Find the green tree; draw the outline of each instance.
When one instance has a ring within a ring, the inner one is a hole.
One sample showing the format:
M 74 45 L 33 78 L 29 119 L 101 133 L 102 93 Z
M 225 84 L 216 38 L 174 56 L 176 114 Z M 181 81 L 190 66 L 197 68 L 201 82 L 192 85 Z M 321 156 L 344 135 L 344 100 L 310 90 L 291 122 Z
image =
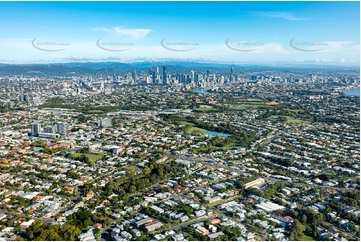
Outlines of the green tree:
M 295 219 L 295 220 L 292 226 L 292 231 L 290 235 L 290 240 L 294 241 L 298 241 L 302 240 L 303 232 L 303 227 L 301 223 L 300 223 L 298 219 Z
M 75 225 L 73 225 L 66 223 L 61 227 L 61 231 L 63 235 L 65 240 L 69 240 L 74 241 L 81 232 L 81 230 Z

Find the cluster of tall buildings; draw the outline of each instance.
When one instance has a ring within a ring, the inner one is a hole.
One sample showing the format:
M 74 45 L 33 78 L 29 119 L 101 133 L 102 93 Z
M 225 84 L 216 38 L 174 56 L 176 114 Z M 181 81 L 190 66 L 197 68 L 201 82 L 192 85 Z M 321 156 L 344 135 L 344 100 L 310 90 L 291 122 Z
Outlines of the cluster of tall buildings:
M 199 87 L 208 86 L 216 84 L 222 84 L 231 82 L 235 81 L 238 77 L 234 74 L 234 70 L 235 69 L 231 68 L 230 76 L 221 74 L 216 75 L 216 73 L 211 74 L 208 69 L 206 73 L 198 73 L 192 69 L 189 73 L 185 73 L 169 74 L 167 71 L 167 67 L 163 65 L 161 74 L 158 66 L 155 70 L 149 68 L 149 74 L 144 77 L 138 77 L 134 69 L 132 73 L 132 78 L 133 82 L 140 82 L 144 81 L 148 84 L 160 84 L 165 85 L 180 84 L 194 86 Z
M 55 125 L 49 126 L 45 126 L 43 129 L 39 123 L 32 123 L 31 126 L 31 135 L 34 136 L 45 138 L 56 138 L 62 136 L 66 136 L 68 132 L 68 125 L 65 123 L 61 122 L 57 122 Z
M 122 84 L 147 84 L 168 85 L 179 86 L 187 88 L 193 88 L 214 87 L 225 84 L 243 80 L 244 76 L 235 74 L 233 68 L 230 68 L 230 72 L 226 73 L 211 73 L 210 69 L 205 72 L 198 72 L 194 70 L 187 72 L 174 72 L 175 67 L 167 66 L 149 68 L 149 71 L 144 71 L 144 69 L 134 69 L 126 74 L 124 75 L 116 75 L 98 78 L 98 80 L 94 80 L 92 76 L 81 80 L 76 80 L 69 86 L 63 86 L 56 93 L 57 95 L 68 94 L 74 95 L 79 94 L 83 94 L 89 91 L 92 92 L 98 92 L 108 94 L 113 90 L 117 88 Z
M 151 68 L 149 71 L 149 75 L 146 77 L 146 81 L 147 83 L 160 84 L 166 85 L 168 81 L 167 70 L 166 66 L 163 66 L 162 68 L 163 72 L 161 77 L 159 70 L 159 67 L 156 67 L 156 69 L 154 72 Z M 137 81 L 136 76 L 133 76 L 133 80 L 136 81 Z M 132 71 L 135 72 L 135 71 L 136 70 Z

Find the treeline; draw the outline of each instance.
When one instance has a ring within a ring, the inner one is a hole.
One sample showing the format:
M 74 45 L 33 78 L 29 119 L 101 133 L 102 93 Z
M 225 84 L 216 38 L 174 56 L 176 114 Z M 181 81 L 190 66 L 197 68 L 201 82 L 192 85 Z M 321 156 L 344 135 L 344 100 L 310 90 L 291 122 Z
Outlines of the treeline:
M 57 225 L 45 224 L 38 220 L 37 219 L 30 227 L 26 229 L 25 233 L 17 236 L 16 240 L 21 241 L 21 240 L 34 241 L 72 241 L 77 240 L 78 235 L 81 233 L 81 229 L 79 227 L 68 222 L 63 225 L 64 226 Z
M 245 131 L 242 131 L 238 132 L 229 137 L 225 138 L 228 139 L 230 139 L 234 141 L 236 144 L 244 147 L 248 147 L 255 141 L 257 137 L 255 132 Z
M 225 133 L 231 135 L 231 136 L 224 138 L 223 137 L 221 142 L 217 137 L 210 141 L 211 142 L 210 146 L 220 147 L 227 144 L 232 143 L 245 147 L 249 147 L 253 141 L 257 138 L 255 132 L 246 130 L 239 130 L 239 128 L 234 126 L 227 122 L 221 123 L 215 127 L 211 124 L 198 121 L 194 117 L 188 116 L 184 117 L 177 114 L 170 114 L 172 115 L 165 114 L 161 114 L 160 117 L 169 122 L 179 124 L 183 121 L 193 123 L 196 127 L 204 129 L 209 131 Z
M 360 191 L 348 191 L 345 195 L 342 201 L 344 203 L 347 205 L 355 207 L 359 204 L 360 198 Z
M 296 241 L 303 240 L 301 239 L 305 236 L 304 235 L 310 236 L 314 238 L 317 238 L 318 234 L 317 227 L 324 224 L 324 215 L 321 213 L 317 213 L 312 210 L 304 208 L 297 208 L 293 210 L 289 210 L 289 215 L 295 219 L 294 223 L 292 224 L 291 229 L 290 240 Z
M 276 193 L 281 191 L 285 186 L 285 182 L 283 181 L 278 181 L 268 186 L 267 188 L 263 190 L 262 194 L 264 198 L 270 199 L 274 197 Z
M 284 116 L 289 116 L 298 119 L 306 121 L 314 122 L 318 122 L 330 124 L 336 123 L 340 124 L 343 123 L 351 125 L 357 125 L 359 124 L 359 120 L 360 119 L 349 116 L 349 118 L 346 118 L 343 116 L 338 117 L 329 115 L 311 114 L 311 109 L 293 111 L 290 109 L 278 109 L 274 110 L 266 110 L 258 115 L 257 118 L 259 120 L 263 120 L 267 119 L 272 116 L 279 116 L 279 117 L 277 121 L 284 122 L 288 119 Z
M 72 214 L 67 217 L 67 221 L 62 226 L 58 225 L 53 225 L 49 223 L 43 223 L 39 220 L 37 220 L 19 236 L 18 235 L 17 240 L 25 240 L 34 241 L 32 240 L 41 241 L 72 241 L 77 240 L 80 233 L 85 230 L 90 226 L 98 222 L 98 223 L 107 224 L 109 219 L 103 216 L 99 216 L 99 214 L 92 214 L 91 211 L 85 208 L 80 208 L 76 213 Z
M 329 93 L 325 91 L 321 91 L 309 90 L 292 90 L 293 94 L 296 95 L 328 95 Z
M 59 97 L 54 97 L 49 99 L 48 99 L 46 103 L 39 105 L 39 108 L 60 108 L 75 109 L 79 106 L 75 104 L 67 104 L 63 102 L 66 101 Z
M 42 152 L 45 153 L 50 154 L 54 154 L 58 152 L 66 150 L 66 148 L 64 147 L 57 147 L 55 148 L 46 148 L 42 149 Z
M 184 166 L 173 161 L 166 163 L 159 163 L 151 162 L 144 168 L 142 174 L 136 175 L 134 171 L 129 171 L 125 176 L 116 178 L 108 183 L 104 188 L 104 193 L 108 196 L 114 193 L 125 199 L 131 194 L 138 192 L 144 192 L 146 188 L 166 179 L 171 176 L 175 176 L 180 173 L 183 167 Z
M 91 166 L 95 164 L 95 162 L 90 159 L 86 154 L 77 155 L 73 154 L 68 154 L 67 157 L 71 159 L 77 160 L 81 162 L 85 163 Z
M 207 144 L 199 148 L 195 148 L 191 149 L 191 152 L 196 154 L 203 153 L 208 153 L 220 151 L 224 151 L 224 150 L 232 148 L 236 145 L 244 147 L 249 147 L 251 144 L 255 139 L 254 135 L 250 136 L 246 133 L 242 132 L 241 133 L 227 137 L 214 137 L 210 140 L 209 140 Z
M 339 117 L 331 116 L 325 116 L 317 115 L 319 116 L 314 116 L 313 119 L 314 122 L 320 122 L 328 124 L 335 124 L 333 123 L 341 124 L 345 123 L 353 126 L 359 126 L 359 118 L 356 118 L 348 116 L 348 118 L 346 118 L 343 116 Z
M 274 110 L 266 110 L 260 114 L 258 115 L 257 119 L 261 120 L 266 119 L 267 119 L 272 116 L 288 116 L 304 120 L 313 120 L 310 110 L 305 110 L 293 111 L 289 109 L 278 109 Z M 287 118 L 286 120 L 283 121 L 287 121 Z
M 272 184 L 262 190 L 261 189 L 251 188 L 247 190 L 246 194 L 253 194 L 269 199 L 271 199 L 275 197 L 276 193 L 280 192 L 285 186 L 285 182 L 283 181 L 278 181 Z
M 84 113 L 91 113 L 95 112 L 102 113 L 112 112 L 120 110 L 142 111 L 153 110 L 155 109 L 155 107 L 151 105 L 143 104 L 125 104 L 110 106 L 99 106 L 85 105 L 83 106 L 79 104 L 67 104 L 60 98 L 56 97 L 50 99 L 45 103 L 39 106 L 39 108 L 58 108 L 73 109 L 76 111 Z
M 277 157 L 269 157 L 268 159 L 273 163 L 274 163 L 287 167 L 293 166 L 294 162 L 292 160 L 288 159 L 281 158 Z
M 230 134 L 237 134 L 239 131 L 236 130 L 239 129 L 233 126 L 229 124 L 231 123 L 221 123 L 215 127 L 212 124 L 201 122 L 192 117 L 187 116 L 185 121 L 193 123 L 198 127 L 204 129 L 215 132 L 218 132 Z

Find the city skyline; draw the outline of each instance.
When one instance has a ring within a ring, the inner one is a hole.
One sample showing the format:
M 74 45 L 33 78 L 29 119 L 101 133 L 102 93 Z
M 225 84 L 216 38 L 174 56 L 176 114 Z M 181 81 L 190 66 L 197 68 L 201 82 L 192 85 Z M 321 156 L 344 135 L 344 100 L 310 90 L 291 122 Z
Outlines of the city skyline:
M 0 51 L 2 55 L 0 63 L 39 63 L 85 61 L 112 61 L 127 62 L 167 60 L 193 61 L 244 64 L 310 64 L 359 65 L 359 2 L 229 2 L 225 3 L 211 2 L 112 2 L 103 3 L 93 2 L 88 3 L 82 2 L 1 2 L 0 5 L 3 12 L 0 18 L 2 23 L 0 31 Z
M 0 241 L 360 241 L 360 2 L 305 1 L 295 2 L 139 2 L 4 2 L 0 2 Z

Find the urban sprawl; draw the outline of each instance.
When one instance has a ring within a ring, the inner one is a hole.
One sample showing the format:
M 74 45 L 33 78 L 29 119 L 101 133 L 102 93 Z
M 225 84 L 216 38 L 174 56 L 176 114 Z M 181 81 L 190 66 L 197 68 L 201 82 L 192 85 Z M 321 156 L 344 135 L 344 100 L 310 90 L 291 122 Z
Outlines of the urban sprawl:
M 344 89 L 359 89 L 359 71 L 344 71 L 307 69 L 299 71 L 240 71 L 233 68 L 220 69 L 176 71 L 170 65 L 148 68 L 141 68 L 114 74 L 90 74 L 44 75 L 36 71 L 15 75 L 0 75 L 0 240 L 154 240 L 192 241 L 199 240 L 265 241 L 270 240 L 348 240 L 359 241 L 360 205 L 360 96 L 345 95 Z

